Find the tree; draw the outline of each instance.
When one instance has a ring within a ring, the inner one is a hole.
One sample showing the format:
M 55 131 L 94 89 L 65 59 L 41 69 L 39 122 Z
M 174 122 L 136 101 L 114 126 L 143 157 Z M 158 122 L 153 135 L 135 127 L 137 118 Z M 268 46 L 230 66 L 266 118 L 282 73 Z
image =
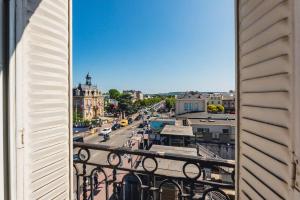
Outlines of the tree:
M 115 113 L 117 110 L 117 106 L 113 104 L 110 104 L 106 106 L 105 109 L 107 112 L 111 113 Z
M 174 97 L 168 97 L 166 100 L 166 104 L 165 102 L 166 105 L 166 109 L 167 107 L 170 111 L 172 108 L 175 108 L 176 100 L 176 98 Z
M 111 99 L 118 99 L 121 95 L 121 93 L 116 89 L 110 89 L 109 91 L 109 95 Z
M 218 112 L 218 109 L 216 105 L 212 104 L 208 105 L 207 108 L 208 112 L 210 112 L 214 113 Z
M 121 112 L 125 112 L 127 114 L 133 114 L 135 109 L 134 108 L 132 101 L 132 96 L 129 94 L 121 94 L 118 98 L 118 103 L 119 111 Z
M 222 105 L 218 105 L 216 106 L 219 112 L 224 112 L 224 106 Z

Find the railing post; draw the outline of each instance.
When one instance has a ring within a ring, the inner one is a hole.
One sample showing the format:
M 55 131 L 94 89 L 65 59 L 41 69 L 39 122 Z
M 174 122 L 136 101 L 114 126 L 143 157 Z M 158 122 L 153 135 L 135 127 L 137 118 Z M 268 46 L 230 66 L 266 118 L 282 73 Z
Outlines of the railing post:
M 113 195 L 114 199 L 118 200 L 119 198 L 118 193 L 116 180 L 117 178 L 116 179 L 117 171 L 115 167 L 113 169 Z
M 195 187 L 193 180 L 190 185 L 190 193 L 189 191 L 190 194 L 189 199 L 192 200 L 193 200 L 194 195 L 194 191 Z
M 86 175 L 87 173 L 86 169 L 86 165 L 84 162 L 83 167 L 83 200 L 87 200 L 87 186 L 86 182 L 87 180 Z

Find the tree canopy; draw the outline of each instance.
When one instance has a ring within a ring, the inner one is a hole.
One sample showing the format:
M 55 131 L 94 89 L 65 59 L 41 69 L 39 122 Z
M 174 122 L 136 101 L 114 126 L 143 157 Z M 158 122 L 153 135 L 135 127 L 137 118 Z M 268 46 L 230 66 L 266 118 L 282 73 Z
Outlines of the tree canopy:
M 176 98 L 174 97 L 170 97 L 166 98 L 166 108 L 170 109 L 169 110 L 173 108 L 175 108 L 176 100 Z
M 111 99 L 118 99 L 120 97 L 121 93 L 116 89 L 110 89 L 109 91 L 109 95 Z
M 217 105 L 211 104 L 207 106 L 208 113 L 209 112 L 215 113 L 219 112 L 223 112 L 224 111 L 224 107 L 221 105 Z

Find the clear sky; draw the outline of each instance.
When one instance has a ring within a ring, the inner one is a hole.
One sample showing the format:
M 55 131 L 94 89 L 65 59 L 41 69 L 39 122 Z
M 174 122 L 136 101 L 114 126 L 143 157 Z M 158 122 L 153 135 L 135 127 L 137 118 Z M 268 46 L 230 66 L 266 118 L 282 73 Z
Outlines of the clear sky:
M 140 90 L 146 93 L 195 90 L 200 91 L 227 91 L 234 88 L 235 81 L 234 6 L 234 0 L 87 0 L 73 0 L 73 73 L 74 85 L 84 81 L 84 77 L 88 71 L 92 74 L 93 81 L 104 92 L 111 88 Z

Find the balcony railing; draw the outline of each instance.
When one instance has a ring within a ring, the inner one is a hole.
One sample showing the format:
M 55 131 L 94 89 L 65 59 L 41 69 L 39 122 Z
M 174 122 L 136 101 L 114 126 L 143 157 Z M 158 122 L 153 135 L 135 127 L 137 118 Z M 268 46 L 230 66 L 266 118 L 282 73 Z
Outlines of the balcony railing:
M 133 200 L 138 199 L 142 200 L 155 199 L 160 199 L 164 200 L 173 199 L 199 199 L 203 200 L 210 199 L 224 199 L 229 200 L 234 198 L 234 171 L 235 163 L 231 161 L 220 159 L 204 158 L 200 156 L 184 156 L 175 154 L 142 150 L 135 150 L 125 147 L 115 147 L 104 145 L 80 143 L 74 143 L 74 187 L 76 198 L 85 200 L 90 199 L 128 199 Z

